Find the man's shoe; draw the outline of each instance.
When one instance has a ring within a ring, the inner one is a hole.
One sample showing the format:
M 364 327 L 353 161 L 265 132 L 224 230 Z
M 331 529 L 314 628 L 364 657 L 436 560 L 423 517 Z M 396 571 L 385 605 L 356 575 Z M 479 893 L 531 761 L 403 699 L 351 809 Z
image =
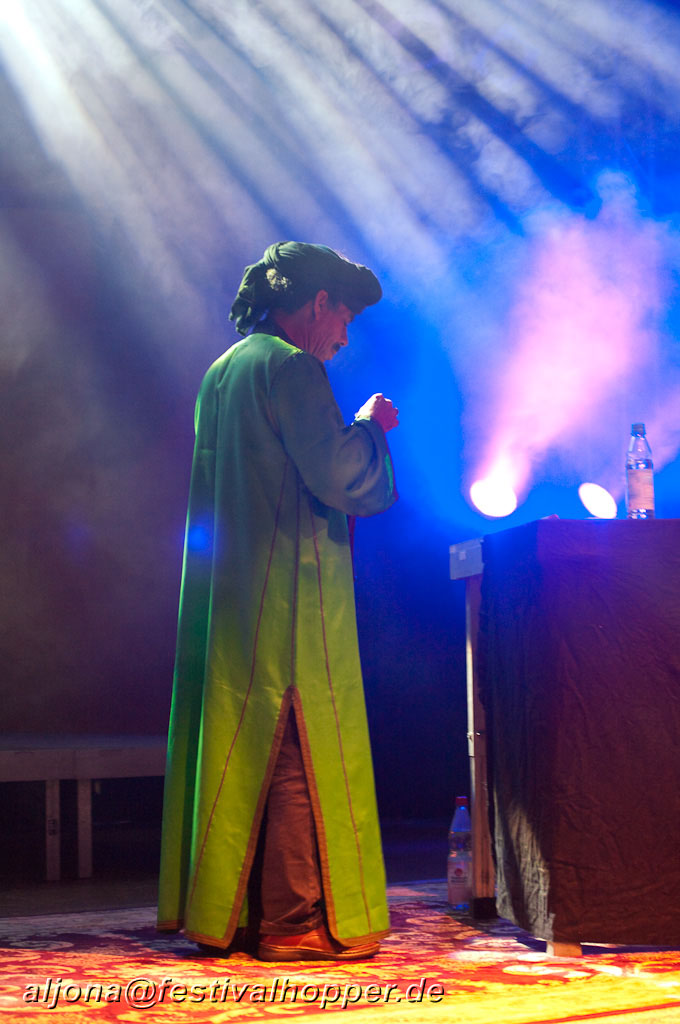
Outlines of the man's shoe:
M 282 935 L 263 935 L 260 940 L 257 956 L 261 960 L 271 962 L 305 960 L 354 961 L 370 958 L 379 951 L 380 945 L 377 941 L 368 942 L 352 947 L 344 946 L 332 938 L 325 927 L 322 926 L 302 934 Z

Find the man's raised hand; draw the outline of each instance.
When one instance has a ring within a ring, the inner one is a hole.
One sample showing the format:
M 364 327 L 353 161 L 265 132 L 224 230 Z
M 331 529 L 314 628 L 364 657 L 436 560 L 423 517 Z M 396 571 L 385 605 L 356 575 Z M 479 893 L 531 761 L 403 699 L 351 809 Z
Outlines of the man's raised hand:
M 398 425 L 398 410 L 393 404 L 391 400 L 384 397 L 383 393 L 377 393 L 372 396 L 360 409 L 357 413 L 357 418 L 370 418 L 376 420 L 386 432 Z

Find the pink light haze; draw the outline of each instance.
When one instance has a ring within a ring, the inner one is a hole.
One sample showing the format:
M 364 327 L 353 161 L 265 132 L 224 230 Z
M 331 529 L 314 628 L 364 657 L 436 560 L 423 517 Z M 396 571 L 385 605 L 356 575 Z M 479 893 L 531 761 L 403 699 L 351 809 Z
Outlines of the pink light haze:
M 609 172 L 598 180 L 603 203 L 596 219 L 570 214 L 545 219 L 531 241 L 526 278 L 520 282 L 507 322 L 507 359 L 499 371 L 486 412 L 487 451 L 475 478 L 495 477 L 499 473 L 519 495 L 528 490 L 533 466 L 548 450 L 557 450 L 578 470 L 587 471 L 587 460 L 577 448 L 584 438 L 606 434 L 606 419 L 614 401 L 632 385 L 636 377 L 657 360 L 658 332 L 654 327 L 664 304 L 663 227 L 640 216 L 632 187 L 623 176 Z

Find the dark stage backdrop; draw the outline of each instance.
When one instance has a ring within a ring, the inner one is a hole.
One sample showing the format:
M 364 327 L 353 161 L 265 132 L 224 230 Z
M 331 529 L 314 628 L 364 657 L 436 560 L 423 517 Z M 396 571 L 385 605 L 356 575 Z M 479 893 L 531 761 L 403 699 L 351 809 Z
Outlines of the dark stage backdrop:
M 164 733 L 168 719 L 186 497 L 193 441 L 193 403 L 204 367 L 235 337 L 220 309 L 212 338 L 196 346 L 147 303 L 143 276 L 127 275 L 120 260 L 111 261 L 114 242 L 97 239 L 75 200 L 66 194 L 59 203 L 49 192 L 28 196 L 14 193 L 15 205 L 4 212 L 15 246 L 40 269 L 39 291 L 49 295 L 51 315 L 38 308 L 30 318 L 26 295 L 14 296 L 21 313 L 14 362 L 3 379 L 0 425 L 5 439 L 0 497 L 4 537 L 0 562 L 0 614 L 3 664 L 1 718 L 3 731 L 54 734 Z M 408 492 L 389 513 L 359 523 L 355 534 L 358 620 L 381 811 L 386 817 L 447 818 L 457 791 L 467 789 L 462 589 L 448 580 L 448 530 L 436 527 Z M 355 409 L 365 397 L 349 377 L 340 384 Z M 185 348 L 184 366 L 168 368 L 163 352 Z M 393 434 L 399 483 L 399 443 Z

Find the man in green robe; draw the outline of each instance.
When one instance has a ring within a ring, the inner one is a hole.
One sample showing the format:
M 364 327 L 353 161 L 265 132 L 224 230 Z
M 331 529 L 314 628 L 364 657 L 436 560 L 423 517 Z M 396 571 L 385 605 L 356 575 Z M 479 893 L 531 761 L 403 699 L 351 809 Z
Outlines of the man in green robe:
M 260 958 L 268 960 L 319 959 L 348 960 L 374 955 L 389 927 L 382 855 L 357 640 L 348 516 L 368 516 L 388 508 L 397 498 L 385 432 L 397 424 L 397 410 L 381 394 L 373 395 L 347 427 L 333 397 L 324 365 L 347 341 L 347 323 L 383 294 L 373 273 L 323 246 L 286 241 L 269 247 L 260 262 L 247 268 L 230 316 L 245 339 L 232 347 L 207 371 L 199 393 L 195 416 L 196 438 L 190 488 L 164 803 L 158 927 L 179 930 L 200 943 L 226 950 L 257 917 Z M 254 860 L 259 883 L 253 896 Z

